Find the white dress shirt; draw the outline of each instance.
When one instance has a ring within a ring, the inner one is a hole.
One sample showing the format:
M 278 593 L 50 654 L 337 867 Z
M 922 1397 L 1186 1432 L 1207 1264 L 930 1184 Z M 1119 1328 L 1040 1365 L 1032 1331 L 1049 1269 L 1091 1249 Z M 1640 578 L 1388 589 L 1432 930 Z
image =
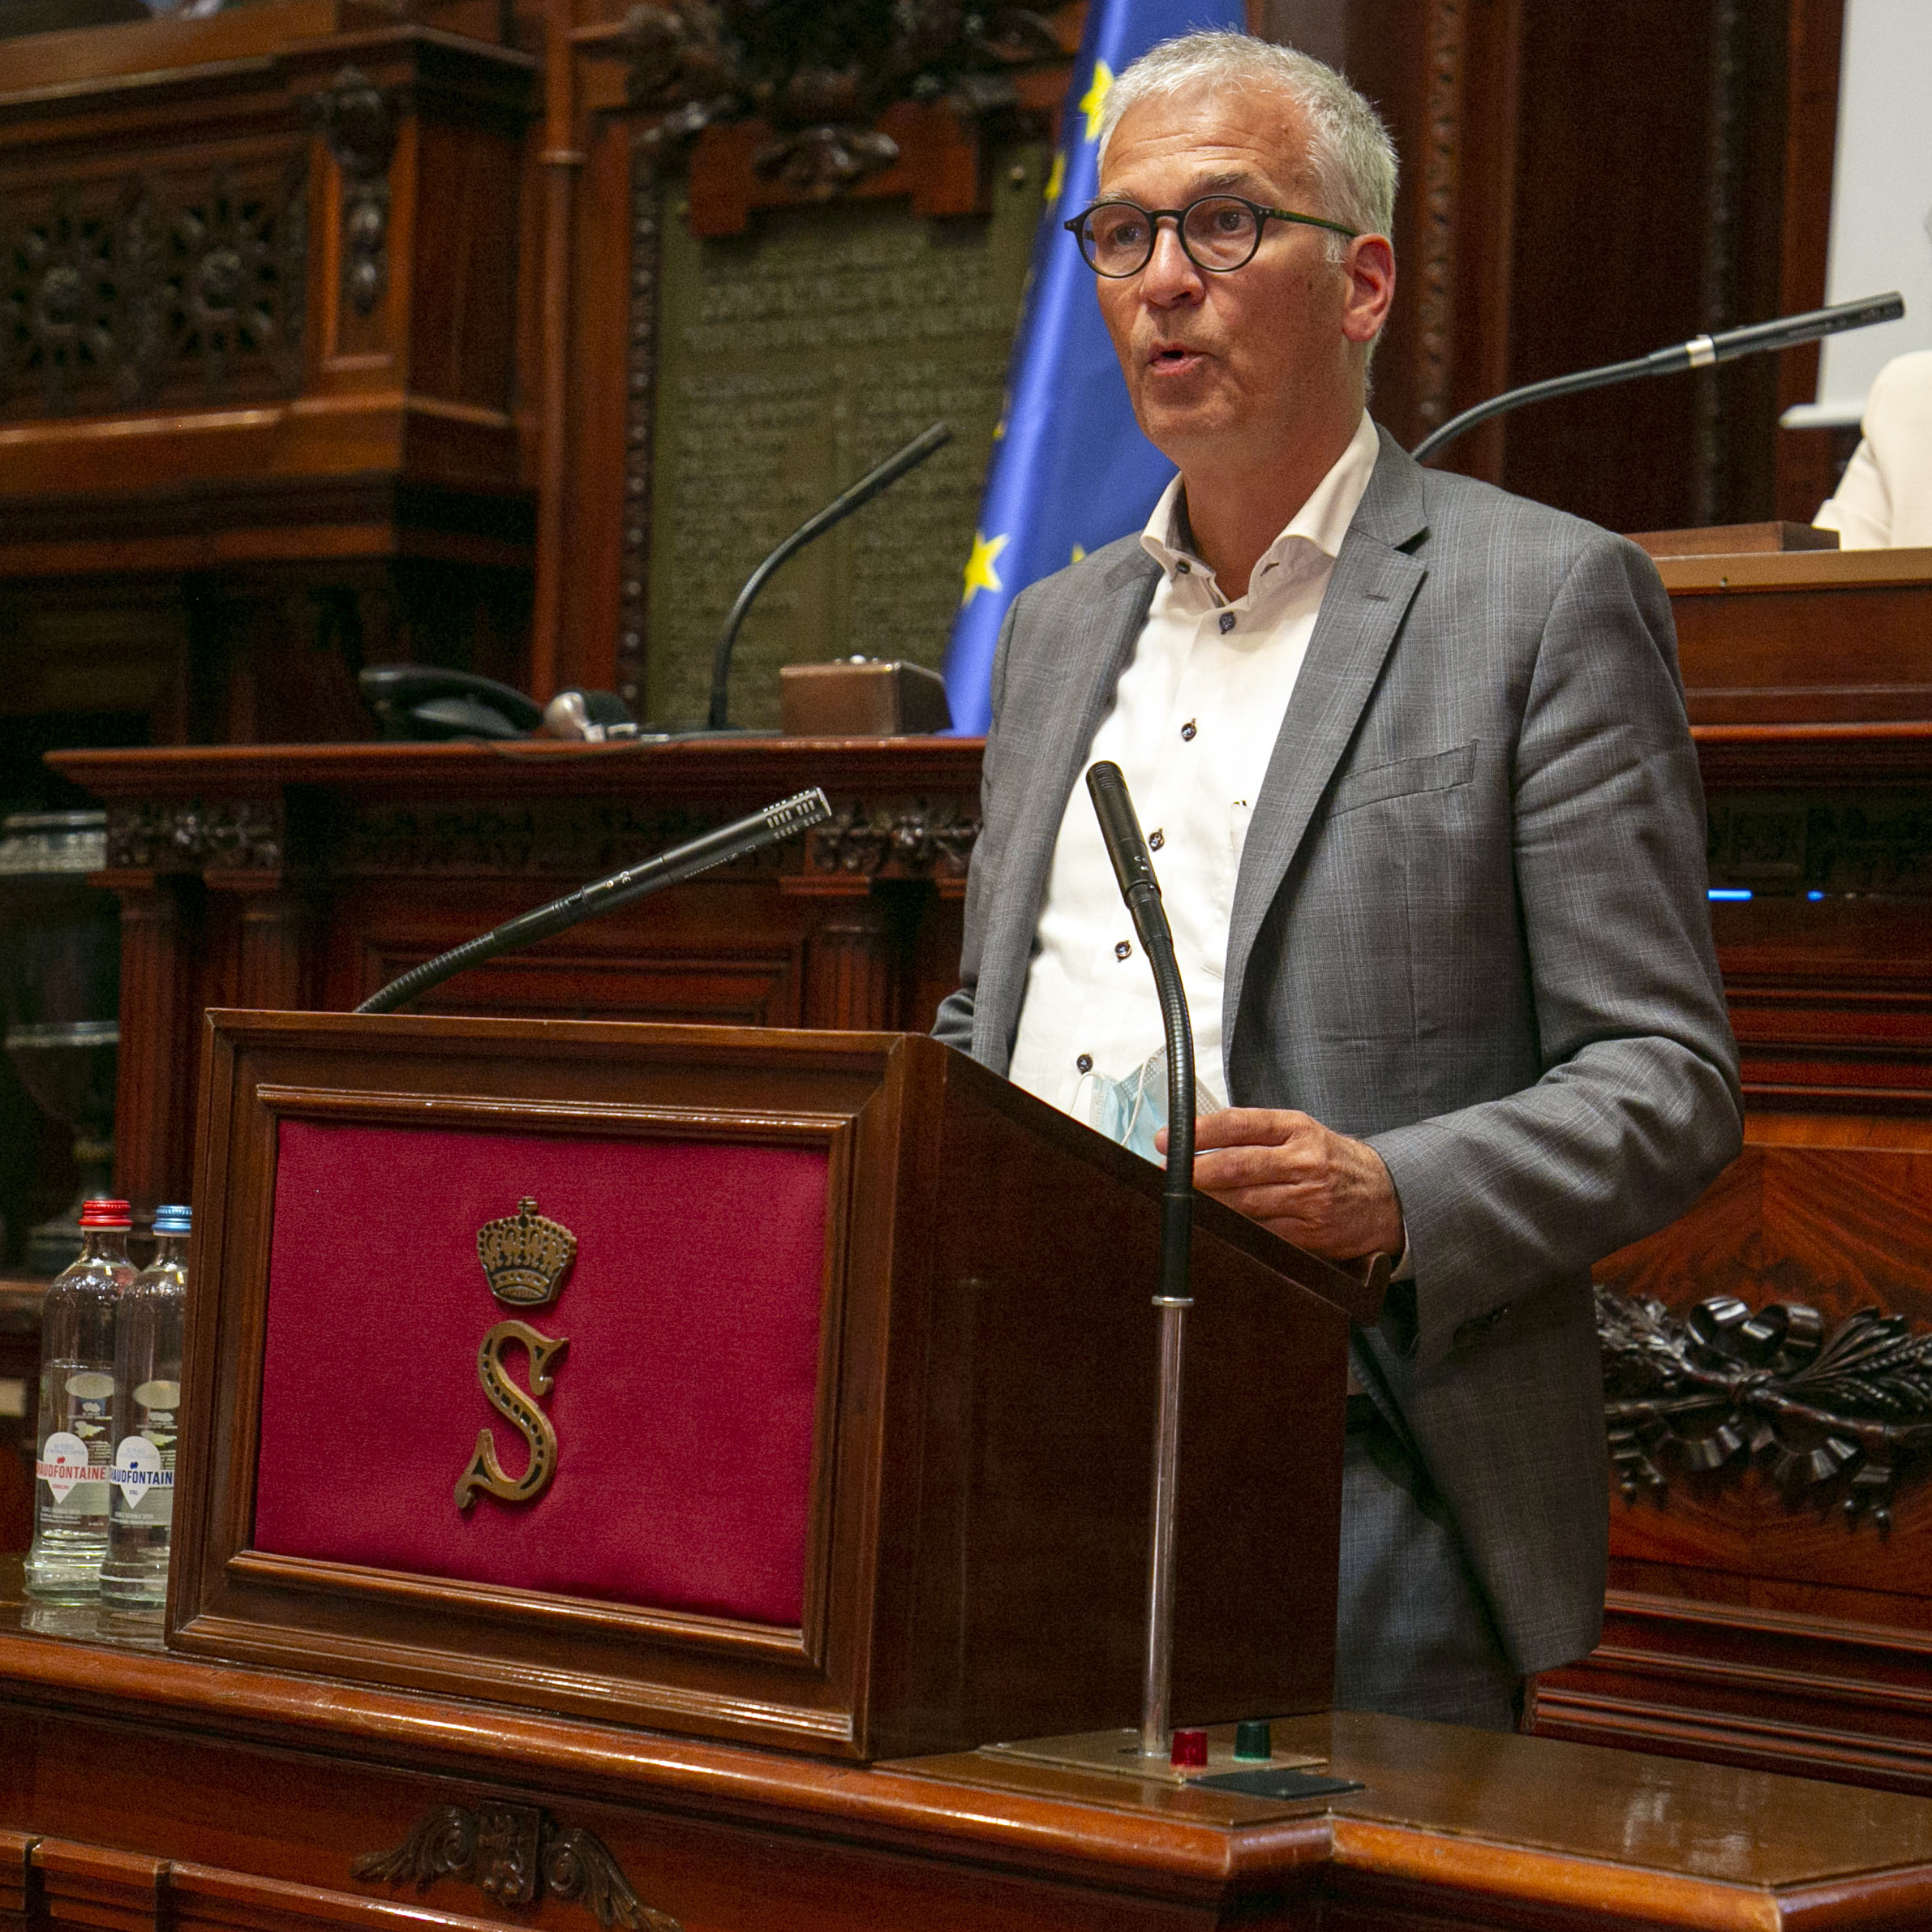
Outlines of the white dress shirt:
M 1349 446 L 1256 565 L 1247 595 L 1229 601 L 1205 563 L 1183 547 L 1182 481 L 1177 475 L 1157 505 L 1140 541 L 1164 570 L 1135 650 L 1086 761 L 1111 760 L 1122 768 L 1152 852 L 1193 1022 L 1198 1080 L 1217 1106 L 1226 1104 L 1221 1000 L 1232 899 L 1247 827 L 1342 543 L 1368 483 L 1378 453 L 1377 433 L 1365 411 Z M 1132 1075 L 1165 1041 L 1157 994 L 1107 857 L 1085 784 L 1075 783 L 1062 822 L 1036 937 L 1008 1077 L 1067 1113 L 1088 1073 L 1121 1079 Z
M 1813 520 L 1816 526 L 1838 530 L 1843 549 L 1932 547 L 1932 352 L 1917 351 L 1896 357 L 1885 366 L 1874 382 L 1865 406 L 1861 441 L 1833 496 L 1827 500 Z

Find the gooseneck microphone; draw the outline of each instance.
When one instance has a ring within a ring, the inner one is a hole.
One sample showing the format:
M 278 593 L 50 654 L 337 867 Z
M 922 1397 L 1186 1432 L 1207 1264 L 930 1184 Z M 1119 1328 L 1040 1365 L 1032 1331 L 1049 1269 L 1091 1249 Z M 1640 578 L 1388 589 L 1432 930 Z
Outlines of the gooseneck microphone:
M 355 1008 L 361 1014 L 384 1014 L 462 970 L 621 908 L 658 891 L 795 835 L 826 821 L 832 814 L 823 791 L 814 788 L 584 887 L 558 899 L 522 914 L 406 972 Z
M 774 549 L 748 579 L 730 609 L 715 647 L 707 724 L 714 731 L 728 731 L 728 677 L 736 637 L 749 608 L 772 574 L 792 556 L 861 508 L 951 440 L 951 425 L 940 420 L 849 487 Z
M 1410 454 L 1421 462 L 1477 425 L 1523 406 L 1590 389 L 1716 364 L 1747 354 L 1780 350 L 1824 337 L 1900 319 L 1905 312 L 1902 298 L 1896 292 L 1711 334 L 1701 335 L 1640 357 L 1522 386 L 1462 412 L 1419 442 Z
M 1090 766 L 1085 776 L 1108 855 L 1156 982 L 1166 1039 L 1169 1106 L 1160 1299 L 1186 1303 L 1189 1298 L 1196 1086 L 1191 1026 L 1169 926 L 1149 853 L 1122 772 L 1114 763 L 1102 761 Z
M 1168 1069 L 1168 1145 L 1162 1200 L 1161 1271 L 1154 1304 L 1161 1310 L 1160 1376 L 1153 1466 L 1147 1639 L 1140 1750 L 1143 1758 L 1165 1759 L 1169 1750 L 1174 1567 L 1174 1528 L 1186 1310 L 1191 1306 L 1191 1212 L 1196 1087 L 1191 1027 L 1168 922 L 1148 851 L 1121 770 L 1111 762 L 1097 762 L 1087 770 L 1086 780 L 1110 861 L 1154 977 L 1162 1011 Z

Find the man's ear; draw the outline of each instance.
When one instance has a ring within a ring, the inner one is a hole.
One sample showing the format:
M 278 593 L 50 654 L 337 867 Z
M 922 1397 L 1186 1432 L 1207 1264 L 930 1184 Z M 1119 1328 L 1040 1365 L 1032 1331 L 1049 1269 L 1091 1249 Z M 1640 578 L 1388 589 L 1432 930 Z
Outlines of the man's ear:
M 1357 236 L 1348 243 L 1341 266 L 1348 283 L 1343 317 L 1343 333 L 1349 341 L 1364 344 L 1374 341 L 1386 322 L 1395 287 L 1396 272 L 1392 245 L 1385 236 L 1372 234 Z

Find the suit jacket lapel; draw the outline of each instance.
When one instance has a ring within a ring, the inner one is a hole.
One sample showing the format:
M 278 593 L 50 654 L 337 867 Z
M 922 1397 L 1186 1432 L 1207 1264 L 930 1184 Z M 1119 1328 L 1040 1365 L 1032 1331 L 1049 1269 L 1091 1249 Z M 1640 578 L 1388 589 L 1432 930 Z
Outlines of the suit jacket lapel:
M 1427 568 L 1402 548 L 1427 529 L 1421 470 L 1383 430 L 1376 465 L 1340 552 L 1248 827 L 1231 911 L 1223 1004 L 1223 1058 L 1231 1051 L 1247 961 L 1260 926 L 1307 834 L 1314 814 L 1353 733 Z
M 1161 572 L 1153 560 L 1137 549 L 1115 565 L 1090 602 L 1074 612 L 1052 647 L 1063 650 L 1065 672 L 1049 711 L 1037 731 L 1028 782 L 1015 825 L 982 950 L 981 976 L 976 997 L 974 1057 L 1003 1072 L 1007 1067 L 1054 850 L 1069 796 L 1142 629 Z

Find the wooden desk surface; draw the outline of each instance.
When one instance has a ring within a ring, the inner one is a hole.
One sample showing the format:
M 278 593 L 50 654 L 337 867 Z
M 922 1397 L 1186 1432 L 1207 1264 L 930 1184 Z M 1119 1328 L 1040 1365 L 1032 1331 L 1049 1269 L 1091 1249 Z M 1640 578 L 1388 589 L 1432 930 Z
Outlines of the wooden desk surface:
M 449 1876 L 424 1897 L 353 1878 L 352 1856 L 400 1841 L 426 1806 L 540 1796 L 546 1810 L 599 1832 L 642 1896 L 684 1926 L 1046 1926 L 1425 1925 L 1677 1927 L 1921 1926 L 1932 1920 L 1932 1801 L 1582 1746 L 1346 1713 L 1282 1723 L 1282 1745 L 1322 1752 L 1364 1791 L 1293 1805 L 1138 1784 L 967 1754 L 858 1767 L 173 1657 L 147 1637 L 104 1635 L 96 1614 L 25 1605 L 15 1558 L 0 1574 L 0 1859 L 11 1841 L 54 1874 L 91 1857 L 118 1871 L 161 1860 L 143 1885 L 239 1888 L 305 1901 L 303 1919 L 449 1926 L 464 1911 L 493 1913 Z M 97 1726 L 119 1745 L 79 1783 L 73 1768 Z M 152 1754 L 132 1747 L 157 1732 L 169 1741 Z
M 1917 548 L 1819 550 L 1662 556 L 1655 559 L 1660 577 L 1673 598 L 1724 592 L 1830 591 L 1870 588 L 1924 587 L 1932 584 L 1932 550 Z

